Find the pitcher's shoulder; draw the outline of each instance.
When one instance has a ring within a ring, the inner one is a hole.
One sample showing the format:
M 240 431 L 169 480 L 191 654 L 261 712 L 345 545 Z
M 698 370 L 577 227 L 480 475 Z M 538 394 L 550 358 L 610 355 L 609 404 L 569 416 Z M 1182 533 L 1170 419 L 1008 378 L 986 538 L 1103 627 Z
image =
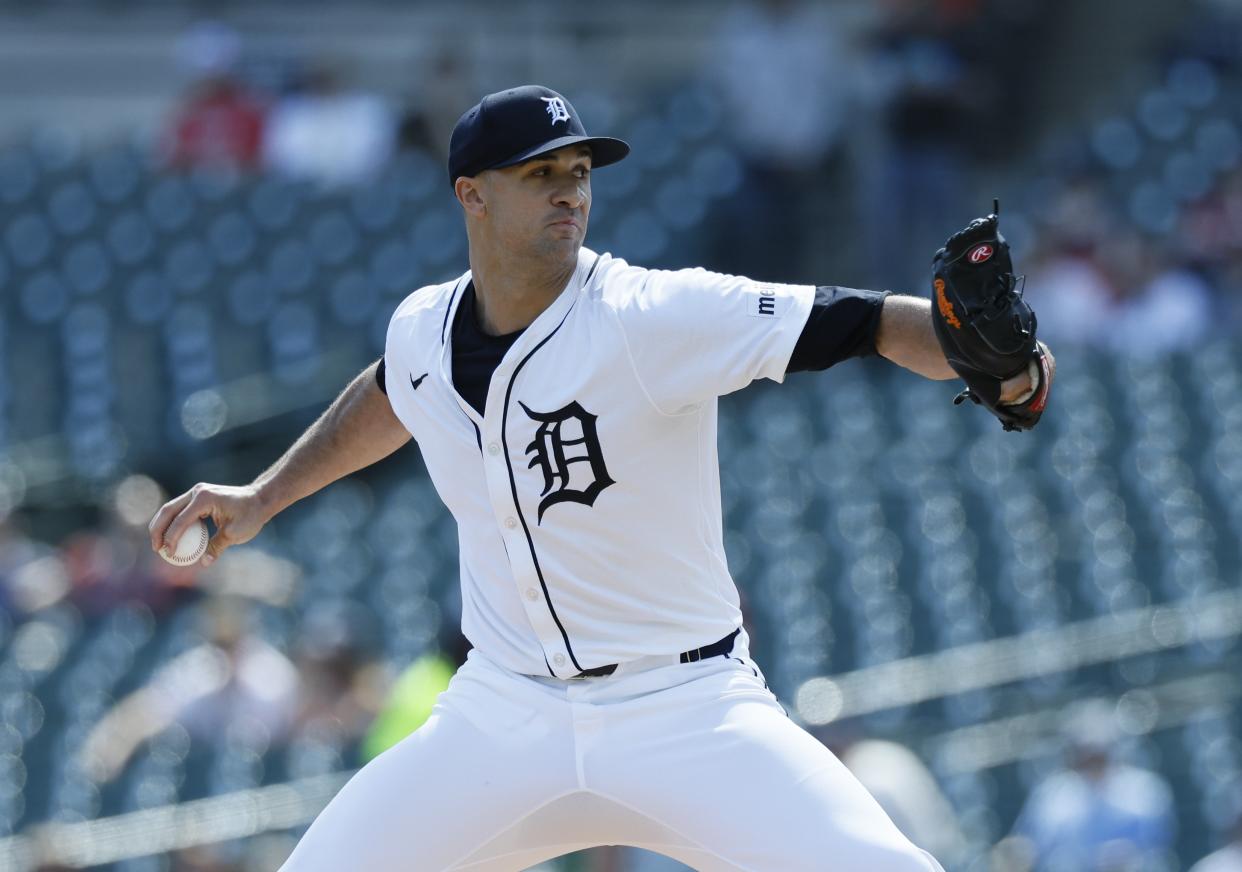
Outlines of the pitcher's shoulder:
M 673 269 L 649 268 L 630 264 L 623 259 L 605 254 L 601 256 L 599 264 L 586 290 L 603 304 L 620 313 L 631 313 L 645 317 L 653 311 L 692 300 L 701 295 L 716 295 L 739 282 L 749 283 L 748 279 L 714 272 L 700 267 Z
M 598 262 L 592 269 L 584 290 L 588 297 L 598 303 L 613 309 L 627 308 L 640 295 L 651 271 L 643 267 L 630 264 L 623 259 L 606 253 L 600 255 Z
M 393 313 L 393 320 L 423 316 L 430 310 L 437 310 L 442 312 L 444 307 L 451 304 L 453 298 L 469 275 L 468 273 L 448 282 L 420 287 L 404 298 Z

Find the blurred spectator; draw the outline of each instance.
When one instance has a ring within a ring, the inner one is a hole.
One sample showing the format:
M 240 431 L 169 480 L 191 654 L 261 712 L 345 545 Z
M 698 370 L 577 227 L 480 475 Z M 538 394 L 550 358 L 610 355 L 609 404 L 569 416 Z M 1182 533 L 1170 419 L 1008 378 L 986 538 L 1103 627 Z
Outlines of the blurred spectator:
M 438 646 L 417 659 L 401 673 L 394 685 L 388 699 L 367 734 L 362 747 L 363 759 L 370 760 L 396 744 L 419 728 L 430 716 L 440 693 L 445 690 L 456 671 L 465 661 L 470 645 L 463 635 L 454 627 L 447 630 Z
M 887 282 L 899 281 L 907 288 L 921 288 L 926 281 L 925 260 L 962 221 L 979 210 L 965 207 L 967 192 L 965 171 L 970 148 L 976 140 L 975 122 L 992 101 L 993 78 L 975 74 L 956 39 L 965 30 L 963 18 L 976 13 L 976 4 L 937 4 L 906 2 L 887 3 L 888 17 L 872 37 L 872 99 L 877 102 L 884 132 L 873 159 L 878 172 L 877 185 L 863 188 L 868 219 L 872 272 Z M 896 275 L 894 264 L 909 265 Z
M 429 152 L 441 162 L 446 161 L 451 132 L 462 111 L 461 107 L 470 105 L 477 100 L 477 88 L 472 80 L 469 67 L 458 45 L 444 47 L 432 58 L 429 71 L 418 76 L 419 84 L 415 94 L 409 99 L 398 123 L 397 146 L 399 150 L 420 150 Z
M 1173 242 L 1158 243 L 1114 221 L 1105 208 L 1098 187 L 1089 181 L 1073 180 L 1060 193 L 1045 219 L 1043 250 L 1035 253 L 1026 269 L 1025 295 L 1038 314 L 1040 334 L 1051 342 L 1109 347 L 1130 355 L 1160 354 L 1194 347 L 1209 334 L 1219 314 L 1215 296 L 1202 271 L 1193 265 L 1190 254 Z M 1194 255 L 1194 260 L 1203 260 L 1205 255 Z
M 286 739 L 298 707 L 299 678 L 293 665 L 283 654 L 247 628 L 248 606 L 237 597 L 215 597 L 200 604 L 206 640 L 165 663 L 148 684 L 121 700 L 101 719 L 84 742 L 80 763 L 98 781 L 109 781 L 121 772 L 134 751 L 145 741 L 175 722 L 183 726 L 194 740 L 213 747 L 226 739 L 231 729 L 261 732 L 273 746 Z
M 171 872 L 270 872 L 279 868 L 292 852 L 294 840 L 291 834 L 278 832 L 259 835 L 247 838 L 185 848 L 174 853 L 171 858 Z
M 173 855 L 172 872 L 241 872 L 241 866 L 225 856 L 225 852 L 215 845 L 204 845 L 180 850 Z
M 63 562 L 53 549 L 28 537 L 25 518 L 19 512 L 0 516 L 0 617 L 9 612 L 20 619 L 63 598 L 69 589 L 70 583 Z
M 1218 295 L 1215 300 L 1220 325 L 1235 331 L 1242 322 L 1242 170 L 1234 170 L 1206 197 L 1191 205 L 1183 212 L 1176 237 L 1175 251 L 1202 268 Z
M 1113 759 L 1119 737 L 1113 705 L 1103 700 L 1088 700 L 1071 713 L 1068 728 L 1069 767 L 1054 773 L 1032 791 L 1013 830 L 1020 845 L 1015 854 L 1028 854 L 1036 871 L 1071 870 L 1078 872 L 1143 872 L 1172 869 L 1172 847 L 1176 829 L 1171 789 L 1158 774 Z
M 251 168 L 257 164 L 263 139 L 264 113 L 262 104 L 238 81 L 226 75 L 220 75 L 197 83 L 187 96 L 185 103 L 178 109 L 172 126 L 169 163 L 175 167 L 220 166 Z
M 808 233 L 817 227 L 810 215 L 823 191 L 822 177 L 831 164 L 841 159 L 840 143 L 847 118 L 851 79 L 839 28 L 826 5 L 785 0 L 764 0 L 738 4 L 725 16 L 709 54 L 713 61 L 708 73 L 722 91 L 731 136 L 745 165 L 741 190 L 724 204 L 713 267 L 769 281 L 810 281 L 801 262 L 813 240 Z M 845 175 L 838 163 L 837 182 Z
M 1134 293 L 1123 298 L 1121 310 L 1115 324 L 1113 338 L 1119 351 L 1129 354 L 1149 355 L 1194 348 L 1207 336 L 1213 325 L 1216 314 L 1212 290 L 1200 274 L 1187 265 L 1180 263 L 1168 252 L 1162 251 L 1145 258 L 1153 266 L 1146 282 L 1135 285 Z
M 1100 345 L 1114 327 L 1113 312 L 1115 304 L 1112 286 L 1087 252 L 1081 252 L 1065 246 L 1037 254 L 1027 268 L 1024 295 L 1037 313 L 1039 336 L 1053 344 Z
M 122 603 L 143 602 L 158 616 L 180 602 L 183 593 L 196 585 L 200 571 L 197 566 L 174 566 L 159 558 L 150 548 L 147 524 L 166 496 L 158 484 L 147 476 L 133 475 L 121 481 L 100 503 L 101 518 L 99 528 L 81 530 L 62 543 L 61 550 L 71 587 L 70 600 L 88 617 L 104 613 Z
M 931 772 L 911 750 L 896 742 L 864 737 L 851 724 L 835 724 L 819 732 L 819 737 L 877 801 L 899 829 L 915 844 L 932 854 L 948 869 L 956 868 L 964 859 L 967 844 L 951 804 L 939 787 Z
M 1231 824 L 1227 834 L 1229 841 L 1223 847 L 1202 859 L 1191 868 L 1189 872 L 1242 872 L 1242 785 L 1240 785 L 1235 798 Z
M 895 742 L 876 739 L 862 739 L 846 746 L 839 755 L 840 759 L 885 810 L 901 831 L 917 845 L 932 854 L 948 868 L 954 868 L 963 858 L 967 844 L 952 807 L 930 771 L 911 750 Z
M 1189 205 L 1184 212 L 1178 229 L 1177 242 L 1178 248 L 1195 259 L 1211 263 L 1220 263 L 1242 253 L 1242 170 L 1236 170 L 1223 178 L 1216 189 L 1203 198 Z
M 263 147 L 265 163 L 280 173 L 330 186 L 347 185 L 363 181 L 375 174 L 390 157 L 394 145 L 395 123 L 385 102 L 376 95 L 344 90 L 339 72 L 321 63 L 309 71 L 301 85 L 278 102 L 270 116 Z
M 375 629 L 359 604 L 346 601 L 329 601 L 314 605 L 303 619 L 298 646 L 297 665 L 301 680 L 300 706 L 295 719 L 295 732 L 313 732 L 322 740 L 330 737 L 334 744 L 352 747 L 360 740 L 380 710 L 387 688 L 383 669 L 374 658 L 371 643 L 376 637 Z
M 1111 275 L 1101 268 L 1099 249 L 1110 236 L 1117 240 L 1125 234 L 1125 242 L 1114 241 L 1112 253 L 1133 256 L 1138 238 L 1131 230 L 1127 235 L 1116 227 L 1105 207 L 1098 187 L 1090 181 L 1072 179 L 1053 197 L 1043 224 L 1042 245 L 1026 263 L 1016 265 L 1026 276 L 1024 294 L 1037 313 L 1040 336 L 1054 344 L 1101 345 L 1113 334 L 1117 296 L 1114 281 L 1127 282 L 1137 280 L 1142 274 L 1141 267 L 1124 262 L 1111 264 L 1113 271 Z
M 237 34 L 221 25 L 206 23 L 193 28 L 183 39 L 179 48 L 180 60 L 195 79 L 182 105 L 176 112 L 165 146 L 168 162 L 177 167 L 206 166 L 254 167 L 259 160 L 263 138 L 265 108 L 260 100 L 247 89 L 234 70 L 240 51 Z

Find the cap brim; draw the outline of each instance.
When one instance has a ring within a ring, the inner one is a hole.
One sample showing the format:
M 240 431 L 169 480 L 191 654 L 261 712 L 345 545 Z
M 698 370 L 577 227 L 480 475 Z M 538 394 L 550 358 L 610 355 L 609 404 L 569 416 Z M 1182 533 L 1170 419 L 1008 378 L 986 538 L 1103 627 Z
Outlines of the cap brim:
M 581 143 L 591 148 L 592 154 L 592 168 L 603 167 L 620 161 L 630 153 L 630 146 L 622 140 L 609 137 L 596 137 L 572 135 L 551 140 L 529 149 L 492 166 L 491 168 L 502 168 L 516 165 L 543 154 L 571 145 Z

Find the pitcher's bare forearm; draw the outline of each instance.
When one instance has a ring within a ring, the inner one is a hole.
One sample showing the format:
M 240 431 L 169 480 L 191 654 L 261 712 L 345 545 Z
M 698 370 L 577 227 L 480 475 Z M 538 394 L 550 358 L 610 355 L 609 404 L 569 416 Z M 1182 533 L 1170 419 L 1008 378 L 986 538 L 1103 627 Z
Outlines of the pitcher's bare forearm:
M 892 295 L 885 298 L 876 337 L 876 349 L 880 355 L 897 364 L 929 379 L 942 380 L 955 378 L 956 374 L 946 360 L 935 334 L 931 318 L 931 300 L 910 296 Z
M 929 379 L 944 380 L 956 378 L 957 375 L 947 362 L 935 333 L 931 318 L 931 300 L 899 295 L 891 295 L 885 299 L 876 336 L 876 349 L 878 353 L 893 362 Z M 1022 396 L 1033 387 L 1029 373 L 1023 372 L 1002 382 L 1001 399 L 1006 402 L 1013 401 Z M 1050 360 L 1051 368 L 1055 373 L 1055 361 L 1046 347 L 1042 346 Z
M 372 364 L 358 375 L 341 393 L 332 404 L 272 466 L 255 479 L 254 483 L 262 500 L 272 515 L 337 480 L 387 457 L 407 442 L 411 436 L 393 412 L 387 396 L 379 389 L 375 377 L 376 364 Z
M 376 384 L 374 363 L 357 376 L 308 430 L 272 466 L 247 486 L 200 483 L 162 506 L 148 525 L 152 548 L 162 552 L 165 547 L 173 547 L 198 518 L 210 518 L 217 528 L 200 563 L 208 566 L 224 549 L 253 539 L 273 516 L 294 502 L 359 469 L 385 458 L 411 438 L 392 410 L 388 399 Z

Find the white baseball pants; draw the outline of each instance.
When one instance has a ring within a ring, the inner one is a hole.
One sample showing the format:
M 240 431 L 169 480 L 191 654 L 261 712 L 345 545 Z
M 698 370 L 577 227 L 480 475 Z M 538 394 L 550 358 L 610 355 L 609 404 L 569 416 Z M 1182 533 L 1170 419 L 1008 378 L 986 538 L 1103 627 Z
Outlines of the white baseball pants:
M 733 654 L 682 665 L 673 658 L 645 658 L 622 666 L 610 677 L 568 681 L 509 673 L 475 649 L 440 698 L 428 723 L 358 772 L 311 825 L 281 872 L 338 872 L 355 869 L 371 872 L 514 872 L 573 851 L 606 844 L 631 845 L 667 855 L 703 872 L 943 872 L 937 861 L 911 844 L 835 756 L 786 716 L 749 657 L 744 632 L 736 639 Z

